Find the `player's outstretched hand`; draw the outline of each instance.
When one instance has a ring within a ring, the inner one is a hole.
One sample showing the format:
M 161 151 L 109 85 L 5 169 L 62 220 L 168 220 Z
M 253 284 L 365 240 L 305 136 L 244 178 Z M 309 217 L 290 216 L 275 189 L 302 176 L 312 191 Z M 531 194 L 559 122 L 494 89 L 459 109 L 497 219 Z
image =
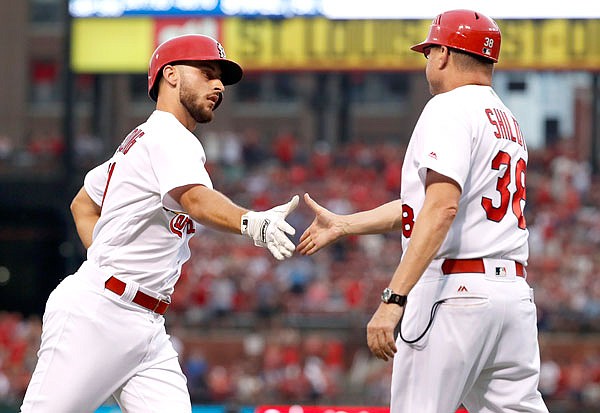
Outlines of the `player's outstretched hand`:
M 341 215 L 334 214 L 314 201 L 307 192 L 304 196 L 304 201 L 312 210 L 315 214 L 315 218 L 311 224 L 300 237 L 300 241 L 296 249 L 299 252 L 304 255 L 311 255 L 342 237 L 347 235 L 344 227 L 344 223 Z
M 284 220 L 297 206 L 299 202 L 299 196 L 295 194 L 288 203 L 280 205 L 266 211 L 250 211 L 242 216 L 241 233 L 253 239 L 256 246 L 266 247 L 276 259 L 281 260 L 291 257 L 296 247 L 286 234 L 295 235 L 295 229 Z

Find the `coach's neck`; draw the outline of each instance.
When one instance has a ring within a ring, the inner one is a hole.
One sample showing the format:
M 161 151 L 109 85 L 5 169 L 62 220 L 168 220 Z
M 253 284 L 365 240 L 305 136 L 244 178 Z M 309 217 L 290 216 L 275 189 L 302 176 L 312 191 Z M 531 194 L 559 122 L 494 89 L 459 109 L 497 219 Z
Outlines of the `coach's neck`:
M 448 76 L 445 77 L 442 89 L 447 92 L 459 87 L 469 85 L 473 85 L 492 86 L 492 71 L 482 70 L 484 69 L 464 71 L 454 67 L 449 70 Z
M 476 85 L 491 86 L 493 77 L 494 63 L 482 59 L 468 54 L 452 52 L 443 45 L 439 51 L 430 55 L 430 62 L 428 62 L 427 74 L 432 94 L 436 94 L 448 92 L 459 87 L 469 85 Z

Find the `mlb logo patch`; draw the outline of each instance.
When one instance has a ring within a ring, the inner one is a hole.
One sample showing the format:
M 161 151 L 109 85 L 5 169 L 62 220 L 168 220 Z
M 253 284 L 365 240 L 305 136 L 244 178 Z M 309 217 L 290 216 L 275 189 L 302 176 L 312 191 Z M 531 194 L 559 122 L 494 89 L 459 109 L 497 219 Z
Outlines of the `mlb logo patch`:
M 506 277 L 507 273 L 506 268 L 504 267 L 497 267 L 496 266 L 495 271 L 496 276 L 502 277 Z

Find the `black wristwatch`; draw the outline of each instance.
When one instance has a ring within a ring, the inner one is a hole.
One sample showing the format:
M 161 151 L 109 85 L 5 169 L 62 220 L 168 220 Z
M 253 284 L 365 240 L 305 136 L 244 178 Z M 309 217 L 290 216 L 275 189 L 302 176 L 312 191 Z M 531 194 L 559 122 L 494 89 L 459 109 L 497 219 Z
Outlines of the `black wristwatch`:
M 388 304 L 393 303 L 403 307 L 405 306 L 407 301 L 407 297 L 406 295 L 402 295 L 396 294 L 393 290 L 389 288 L 385 288 L 382 293 L 381 298 L 382 302 Z

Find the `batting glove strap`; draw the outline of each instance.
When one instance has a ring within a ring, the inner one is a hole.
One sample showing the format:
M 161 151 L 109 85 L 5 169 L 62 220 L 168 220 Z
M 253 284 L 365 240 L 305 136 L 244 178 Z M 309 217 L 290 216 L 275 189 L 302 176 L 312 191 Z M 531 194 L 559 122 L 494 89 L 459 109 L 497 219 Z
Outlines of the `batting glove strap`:
M 297 206 L 299 197 L 295 195 L 290 202 L 273 208 L 269 210 L 260 212 L 250 211 L 243 215 L 241 219 L 241 233 L 248 236 L 253 239 L 255 245 L 260 247 L 267 248 L 277 260 L 281 260 L 290 257 L 295 249 L 295 246 L 286 234 L 295 235 L 295 229 L 284 220 Z
M 271 219 L 267 216 L 267 212 L 260 212 L 250 211 L 242 216 L 241 225 L 241 233 L 248 236 L 254 240 L 256 246 L 266 247 L 267 239 L 267 232 L 268 228 L 271 223 Z

